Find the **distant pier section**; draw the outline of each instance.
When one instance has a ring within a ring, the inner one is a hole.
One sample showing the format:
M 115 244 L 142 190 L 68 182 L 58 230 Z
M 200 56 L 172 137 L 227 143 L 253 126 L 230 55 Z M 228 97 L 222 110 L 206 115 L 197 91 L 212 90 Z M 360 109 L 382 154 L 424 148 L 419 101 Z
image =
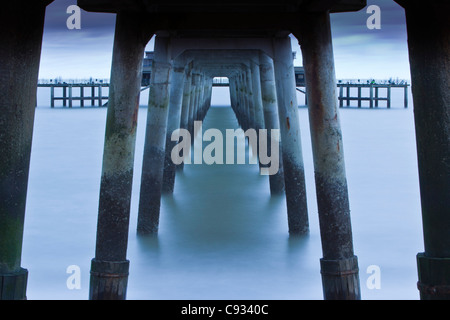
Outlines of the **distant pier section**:
M 391 109 L 391 103 L 392 89 L 399 89 L 403 90 L 404 99 L 404 108 L 408 108 L 408 89 L 409 85 L 407 81 L 395 79 L 384 80 L 364 79 L 337 80 L 339 108 L 354 107 L 363 108 L 363 101 L 368 101 L 368 108 L 376 108 L 384 106 Z M 62 106 L 71 108 L 73 105 L 73 101 L 80 101 L 80 107 L 84 107 L 87 101 L 89 106 L 106 106 L 109 98 L 101 88 L 109 88 L 109 79 L 101 79 L 65 80 L 58 78 L 54 79 L 49 79 L 39 80 L 38 87 L 50 87 L 50 100 L 51 108 L 55 108 L 55 101 L 62 101 Z M 141 92 L 150 87 L 153 53 L 152 51 L 147 51 L 144 55 L 141 85 Z M 307 96 L 304 67 L 299 66 L 294 67 L 296 86 L 297 90 L 305 95 L 305 104 L 307 104 Z M 229 87 L 229 82 L 228 78 L 222 77 L 217 77 L 213 79 L 213 87 Z M 294 52 L 292 57 L 295 58 Z
M 404 97 L 404 108 L 408 108 L 408 90 L 409 84 L 403 80 L 394 80 L 365 80 L 364 81 L 358 80 L 338 80 L 337 86 L 339 90 L 338 100 L 339 102 L 339 107 L 344 107 L 344 101 L 345 103 L 345 108 L 351 106 L 351 101 L 356 101 L 358 109 L 362 107 L 362 101 L 369 101 L 369 108 L 379 108 L 379 101 L 385 102 L 386 108 L 391 108 L 391 93 L 392 89 L 402 89 Z M 355 90 L 357 95 L 353 95 Z
M 50 87 L 50 102 L 51 108 L 55 108 L 55 101 L 62 100 L 62 106 L 71 108 L 73 105 L 73 101 L 80 101 L 80 107 L 84 107 L 86 102 L 91 106 L 104 106 L 104 102 L 107 102 L 109 98 L 104 92 L 103 88 L 109 88 L 109 79 L 97 79 L 75 80 L 49 79 L 44 79 L 38 81 L 38 87 Z

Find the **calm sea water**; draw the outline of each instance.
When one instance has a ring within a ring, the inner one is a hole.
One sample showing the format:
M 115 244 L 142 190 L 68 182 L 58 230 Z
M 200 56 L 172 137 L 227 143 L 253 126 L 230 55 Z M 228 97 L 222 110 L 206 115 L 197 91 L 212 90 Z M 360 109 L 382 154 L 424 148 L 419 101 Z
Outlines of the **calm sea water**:
M 257 165 L 188 165 L 177 175 L 174 194 L 162 198 L 160 230 L 157 238 L 137 237 L 136 227 L 146 112 L 146 108 L 141 108 L 139 114 L 128 252 L 130 271 L 127 298 L 135 299 L 323 299 L 319 263 L 321 250 L 307 109 L 299 108 L 301 130 L 307 185 L 310 235 L 294 239 L 288 236 L 285 198 L 270 196 L 268 176 L 261 176 Z M 88 299 L 90 260 L 94 257 L 98 201 L 106 112 L 104 108 L 69 109 L 37 107 L 24 238 L 22 266 L 29 270 L 28 299 Z M 372 110 L 340 109 L 350 198 L 355 253 L 359 259 L 362 299 L 418 299 L 415 255 L 423 249 L 413 116 L 412 108 L 404 109 Z M 234 129 L 239 126 L 230 107 L 213 107 L 209 111 L 202 128 Z M 78 265 L 81 271 L 81 289 L 68 289 L 66 282 L 70 274 L 65 272 L 69 265 Z M 366 269 L 373 264 L 380 268 L 380 289 L 371 289 L 365 284 L 370 275 Z

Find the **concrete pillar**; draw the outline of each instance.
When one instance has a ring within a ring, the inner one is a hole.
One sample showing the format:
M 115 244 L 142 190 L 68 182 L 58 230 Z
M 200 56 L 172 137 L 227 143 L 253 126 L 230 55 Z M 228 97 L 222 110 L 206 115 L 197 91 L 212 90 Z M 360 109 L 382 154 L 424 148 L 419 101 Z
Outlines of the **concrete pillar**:
M 103 103 L 102 94 L 102 86 L 100 85 L 98 85 L 98 103 L 99 105 L 97 106 L 101 107 Z
M 191 70 L 188 70 L 185 75 L 185 78 L 183 92 L 182 105 L 182 109 L 180 121 L 180 128 L 186 129 L 188 128 L 189 116 L 189 112 L 191 97 L 192 79 L 192 75 Z
M 37 87 L 45 9 L 49 1 L 34 1 L 24 6 L 21 2 L 9 2 L 3 3 L 0 13 L 0 147 L 0 300 L 26 300 L 26 292 L 28 271 L 21 267 L 22 245 L 29 169 L 32 140 Z
M 242 83 L 242 74 L 240 73 L 236 76 L 235 80 L 236 94 L 236 104 L 237 116 L 239 116 L 239 123 L 241 127 L 244 131 L 248 128 L 248 124 L 246 112 L 246 108 L 245 103 L 243 98 Z
M 244 89 L 245 97 L 248 108 L 249 127 L 255 129 L 256 129 L 256 120 L 255 105 L 253 99 L 253 94 L 254 96 L 253 89 L 252 76 L 252 72 L 250 67 L 247 67 L 244 74 L 245 76 L 245 80 Z
M 375 89 L 375 108 L 377 108 L 379 104 L 379 99 L 378 101 L 379 95 L 379 88 L 376 84 Z
M 207 112 L 208 111 L 211 104 L 212 94 L 212 83 L 213 79 L 210 77 L 206 77 L 205 82 L 204 88 L 203 105 L 201 115 L 201 120 L 203 121 L 206 116 Z
M 236 85 L 236 81 L 234 77 L 230 77 L 229 80 L 229 90 L 231 107 L 237 116 L 236 112 L 237 106 L 237 98 Z
M 342 136 L 340 125 L 334 64 L 329 13 L 306 14 L 302 20 L 303 31 L 296 35 L 301 46 L 305 71 L 306 86 L 309 100 L 308 105 L 314 164 L 316 188 L 323 256 L 321 260 L 321 269 L 324 295 L 324 299 L 360 299 L 360 290 L 357 258 L 353 252 L 353 247 L 348 194 L 344 158 Z
M 69 103 L 69 108 L 72 108 L 73 104 L 72 93 L 73 95 L 73 87 L 70 83 L 68 87 L 69 99 L 68 97 Z
M 154 234 L 158 231 L 161 197 L 165 152 L 165 148 L 169 102 L 170 79 L 172 71 L 172 67 L 170 55 L 170 39 L 168 38 L 157 36 L 155 40 L 155 45 L 151 84 L 149 96 L 149 101 L 147 117 L 147 124 L 145 138 L 144 153 L 141 182 L 138 221 L 137 230 L 138 234 Z
M 85 89 L 84 85 L 80 85 L 80 107 L 84 107 L 84 87 Z
M 197 120 L 201 121 L 202 119 L 203 112 L 205 105 L 206 88 L 206 84 L 207 80 L 205 75 L 203 73 L 202 78 L 200 90 L 200 94 L 199 107 L 197 111 Z
M 54 91 L 55 87 L 53 86 L 50 87 L 51 93 L 51 108 L 54 108 L 55 104 L 54 101 L 55 103 L 54 96 Z
M 391 87 L 392 86 L 388 85 L 387 90 L 387 108 L 391 108 Z
M 417 255 L 420 298 L 424 300 L 450 299 L 450 155 L 450 93 L 449 89 L 450 77 L 450 22 L 448 18 L 450 7 L 448 2 L 435 0 L 426 2 L 414 1 L 397 1 L 405 8 L 407 28 L 414 108 L 416 139 L 423 227 L 424 252 Z
M 91 261 L 91 273 L 89 298 L 93 300 L 120 300 L 125 299 L 127 286 L 129 262 L 126 258 L 133 173 L 135 142 L 141 79 L 142 75 L 141 68 L 146 44 L 151 36 L 143 31 L 138 17 L 125 13 L 117 13 L 111 74 L 111 83 L 107 115 L 100 193 L 95 258 Z
M 239 115 L 239 110 L 238 103 L 239 105 L 238 99 L 237 86 L 235 77 L 230 77 L 229 80 L 229 85 L 230 99 L 231 107 L 235 114 L 239 126 L 242 127 L 240 113 Z
M 172 76 L 170 90 L 169 109 L 167 125 L 164 168 L 163 177 L 162 192 L 167 193 L 173 193 L 175 180 L 176 165 L 174 163 L 171 158 L 171 152 L 178 142 L 179 141 L 171 141 L 172 133 L 180 127 L 181 112 L 183 99 L 183 94 L 185 75 L 185 68 L 184 63 L 175 63 L 172 72 Z
M 245 79 L 244 72 L 240 72 L 237 84 L 238 97 L 241 111 L 241 117 L 243 126 L 242 128 L 245 132 L 250 126 L 249 114 L 248 101 L 246 100 L 245 87 L 246 85 L 244 79 Z
M 196 73 L 192 73 L 191 79 L 192 79 L 191 85 L 190 96 L 189 112 L 188 117 L 188 129 L 192 138 L 193 138 L 194 118 L 194 112 L 196 100 L 196 93 L 198 81 L 198 76 Z
M 259 54 L 256 58 L 258 63 L 253 62 L 251 65 L 252 84 L 253 100 L 254 109 L 255 115 L 255 129 L 258 131 L 265 128 L 264 119 L 263 105 L 261 93 L 261 82 L 260 77 L 259 58 Z
M 62 87 L 63 91 L 63 107 L 66 107 L 67 105 L 67 85 L 63 85 Z
M 408 108 L 408 86 L 409 85 L 405 84 L 404 91 L 404 108 Z
M 268 130 L 268 141 L 272 140 L 271 130 L 275 129 L 279 130 L 279 124 L 278 109 L 275 79 L 273 64 L 272 59 L 267 55 L 261 52 L 260 55 L 260 72 L 261 94 L 262 103 L 263 107 L 265 128 Z M 284 192 L 284 174 L 281 157 L 282 153 L 280 144 L 279 156 L 280 154 L 279 169 L 275 175 L 270 175 L 269 178 L 271 194 L 279 194 Z M 271 143 L 268 143 L 268 151 L 271 155 Z
M 190 110 L 190 119 L 192 119 L 190 130 L 192 140 L 192 144 L 193 143 L 196 136 L 197 132 L 194 132 L 194 123 L 197 119 L 196 116 L 198 108 L 199 102 L 200 89 L 201 81 L 201 76 L 197 71 L 193 76 L 193 100 L 192 107 Z
M 246 111 L 246 106 L 243 97 L 243 92 L 241 87 L 242 85 L 241 78 L 241 74 L 238 74 L 233 80 L 232 82 L 230 79 L 230 89 L 232 88 L 231 85 L 232 85 L 234 90 L 235 108 L 236 118 L 237 116 L 239 126 L 244 130 L 244 131 L 248 129 L 248 117 Z
M 91 87 L 91 106 L 95 106 L 95 87 L 93 84 Z
M 308 234 L 309 228 L 305 179 L 298 112 L 298 106 L 296 94 L 295 79 L 291 44 L 289 36 L 282 38 L 274 38 L 274 66 L 277 94 L 278 109 L 282 152 L 281 154 L 283 163 L 289 231 L 290 234 Z
M 196 95 L 194 108 L 194 112 L 193 117 L 194 121 L 198 121 L 199 120 L 198 115 L 201 103 L 202 92 L 203 88 L 203 75 L 200 73 L 198 73 L 197 76 L 196 91 Z
M 254 61 L 251 61 L 251 65 L 250 65 L 252 81 L 251 80 L 252 88 L 252 99 L 254 114 L 254 128 L 257 134 L 257 144 L 255 152 L 257 152 L 258 156 L 258 161 L 260 168 L 267 167 L 267 165 L 263 165 L 259 156 L 260 154 L 260 130 L 265 128 L 263 108 L 262 98 L 261 93 L 261 85 L 259 63 L 259 53 L 257 56 L 253 57 Z M 267 149 L 270 148 L 270 143 L 266 143 Z
M 180 123 L 180 128 L 188 130 L 189 122 L 189 115 L 191 96 L 192 90 L 191 92 L 192 84 L 192 71 L 190 67 L 188 67 L 186 71 L 184 85 L 182 103 L 182 109 Z M 184 162 L 183 162 L 176 166 L 177 170 L 183 170 L 184 166 Z

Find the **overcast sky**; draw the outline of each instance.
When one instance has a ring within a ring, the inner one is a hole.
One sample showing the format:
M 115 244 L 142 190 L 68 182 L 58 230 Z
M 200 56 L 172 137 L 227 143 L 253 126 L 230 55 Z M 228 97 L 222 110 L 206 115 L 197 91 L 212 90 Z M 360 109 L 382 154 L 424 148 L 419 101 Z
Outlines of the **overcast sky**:
M 355 13 L 344 13 L 332 14 L 332 30 L 337 79 L 364 79 L 368 78 L 383 79 L 393 78 L 410 79 L 405 20 L 403 9 L 392 0 L 368 0 L 368 5 L 375 4 L 381 8 L 381 29 L 368 30 L 366 22 L 370 16 L 365 9 Z M 67 78 L 109 78 L 114 34 L 115 14 L 81 12 L 81 30 L 70 30 L 65 26 L 70 14 L 66 13 L 67 6 L 76 4 L 76 0 L 56 0 L 47 7 L 39 79 L 59 77 Z M 301 53 L 297 41 L 293 39 L 293 50 L 297 52 L 297 58 L 294 65 L 302 65 Z M 147 45 L 147 50 L 152 50 L 153 40 Z

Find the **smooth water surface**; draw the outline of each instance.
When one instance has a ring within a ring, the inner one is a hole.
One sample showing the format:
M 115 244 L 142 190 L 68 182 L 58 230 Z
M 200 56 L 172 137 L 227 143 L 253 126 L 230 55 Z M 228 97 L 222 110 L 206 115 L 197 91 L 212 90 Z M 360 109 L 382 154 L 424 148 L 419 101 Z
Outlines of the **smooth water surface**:
M 288 235 L 285 196 L 270 196 L 268 177 L 259 175 L 258 165 L 185 165 L 184 171 L 177 173 L 174 195 L 164 195 L 162 200 L 160 230 L 157 237 L 137 237 L 136 226 L 146 113 L 146 108 L 141 108 L 139 113 L 128 251 L 130 270 L 127 299 L 323 299 L 319 263 L 322 256 L 315 195 L 314 178 L 307 109 L 299 108 L 303 152 L 307 185 L 310 235 L 294 239 Z M 90 260 L 94 257 L 98 203 L 106 112 L 106 108 L 59 108 L 37 107 L 24 238 L 22 266 L 29 270 L 28 299 L 88 299 Z M 413 116 L 412 108 L 390 110 L 340 109 L 351 210 L 355 253 L 359 259 L 362 299 L 419 299 L 415 255 L 423 249 Z M 212 107 L 206 117 L 202 128 L 234 129 L 239 126 L 230 107 Z M 81 289 L 68 289 L 66 282 L 70 274 L 65 272 L 69 265 L 78 265 L 81 271 Z M 380 268 L 380 289 L 371 289 L 365 284 L 371 275 L 366 269 L 373 264 Z

